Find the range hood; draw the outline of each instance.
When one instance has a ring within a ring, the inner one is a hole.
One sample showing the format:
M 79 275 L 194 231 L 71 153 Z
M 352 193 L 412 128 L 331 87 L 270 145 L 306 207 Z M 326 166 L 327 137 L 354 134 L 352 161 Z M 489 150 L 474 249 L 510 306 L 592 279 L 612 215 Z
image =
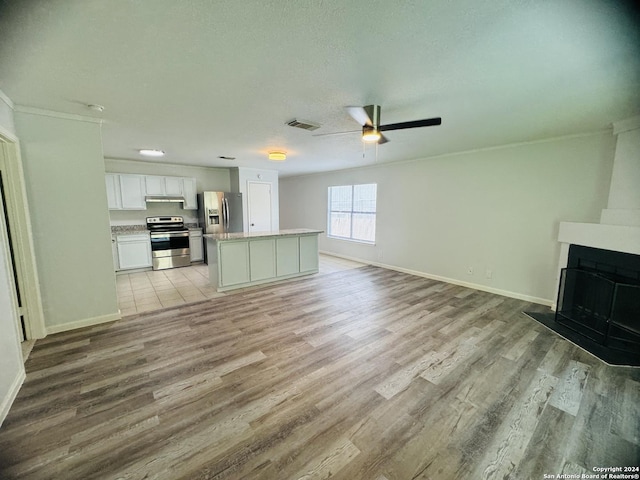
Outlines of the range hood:
M 144 198 L 147 203 L 184 203 L 186 199 L 182 196 L 151 195 Z

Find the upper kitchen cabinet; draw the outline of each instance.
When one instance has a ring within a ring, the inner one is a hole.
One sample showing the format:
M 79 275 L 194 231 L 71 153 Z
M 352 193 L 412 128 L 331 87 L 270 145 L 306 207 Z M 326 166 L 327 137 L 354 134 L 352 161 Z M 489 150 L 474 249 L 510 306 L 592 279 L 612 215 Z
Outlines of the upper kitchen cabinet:
M 125 210 L 146 210 L 145 193 L 144 176 L 141 175 L 119 174 L 121 195 L 121 208 Z
M 105 178 L 108 204 L 108 208 L 111 210 L 118 210 L 122 209 L 121 191 L 120 187 L 119 178 L 119 174 L 106 174 Z
M 192 178 L 184 177 L 182 180 L 182 185 L 183 193 L 185 200 L 184 205 L 184 209 L 190 209 L 197 210 L 198 207 L 197 202 L 197 198 L 196 179 Z
M 147 195 L 174 196 L 183 196 L 183 177 L 153 176 L 145 176 L 145 186 Z
M 168 197 L 184 197 L 183 209 L 197 210 L 197 202 L 196 179 L 189 177 L 177 177 L 148 175 L 126 174 L 107 173 L 105 177 L 108 202 L 108 209 L 113 210 L 147 210 L 146 197 L 151 196 L 156 197 L 155 201 L 162 201 L 162 197 L 167 197 L 167 201 L 176 199 Z

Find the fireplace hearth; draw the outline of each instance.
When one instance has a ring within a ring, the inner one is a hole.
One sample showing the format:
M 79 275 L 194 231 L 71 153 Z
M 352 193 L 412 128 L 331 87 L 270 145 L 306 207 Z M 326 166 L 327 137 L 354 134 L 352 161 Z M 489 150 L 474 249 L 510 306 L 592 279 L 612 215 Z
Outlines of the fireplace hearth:
M 640 255 L 612 251 L 577 245 L 570 245 L 567 267 L 562 269 L 558 294 L 556 315 L 534 314 L 529 315 L 603 360 L 611 364 L 640 366 Z

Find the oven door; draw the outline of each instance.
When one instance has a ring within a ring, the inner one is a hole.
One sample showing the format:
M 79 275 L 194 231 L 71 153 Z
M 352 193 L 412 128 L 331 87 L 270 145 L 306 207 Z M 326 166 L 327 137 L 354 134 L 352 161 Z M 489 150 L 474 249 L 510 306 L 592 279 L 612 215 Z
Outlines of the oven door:
M 153 256 L 164 256 L 174 254 L 181 254 L 188 253 L 189 247 L 189 231 L 181 232 L 153 232 L 150 234 L 151 242 L 151 248 Z M 182 252 L 185 248 L 188 252 Z
M 190 264 L 189 231 L 179 231 L 177 232 L 150 232 L 153 269 L 156 270 L 181 266 L 185 266 Z

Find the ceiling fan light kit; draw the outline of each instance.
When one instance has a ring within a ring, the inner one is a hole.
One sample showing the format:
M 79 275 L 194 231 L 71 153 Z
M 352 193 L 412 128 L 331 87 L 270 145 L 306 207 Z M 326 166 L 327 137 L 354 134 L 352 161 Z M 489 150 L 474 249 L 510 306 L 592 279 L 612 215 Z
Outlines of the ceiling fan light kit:
M 271 161 L 282 161 L 286 160 L 286 153 L 281 151 L 270 151 L 268 154 L 268 159 Z
M 440 125 L 442 121 L 440 117 L 383 125 L 380 124 L 381 118 L 381 107 L 378 105 L 368 105 L 363 107 L 347 107 L 347 110 L 351 117 L 362 126 L 362 141 L 369 143 L 374 143 L 383 144 L 390 141 L 380 132 L 404 129 L 431 126 Z
M 362 136 L 362 141 L 366 143 L 377 143 L 381 139 L 381 135 L 377 129 L 372 127 L 364 126 Z

